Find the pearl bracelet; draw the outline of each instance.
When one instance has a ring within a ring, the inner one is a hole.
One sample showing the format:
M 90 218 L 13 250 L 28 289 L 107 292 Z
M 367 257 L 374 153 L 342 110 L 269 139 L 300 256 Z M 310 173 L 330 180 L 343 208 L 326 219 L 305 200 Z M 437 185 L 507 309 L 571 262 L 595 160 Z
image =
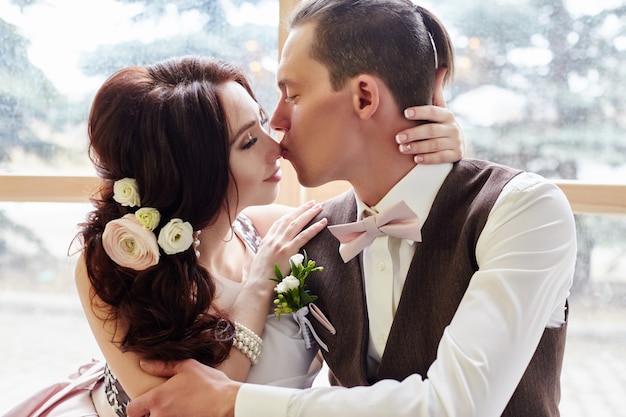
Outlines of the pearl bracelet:
M 250 361 L 252 365 L 257 364 L 262 351 L 263 341 L 257 334 L 242 324 L 235 321 L 235 336 L 233 340 L 233 346 L 242 352 Z

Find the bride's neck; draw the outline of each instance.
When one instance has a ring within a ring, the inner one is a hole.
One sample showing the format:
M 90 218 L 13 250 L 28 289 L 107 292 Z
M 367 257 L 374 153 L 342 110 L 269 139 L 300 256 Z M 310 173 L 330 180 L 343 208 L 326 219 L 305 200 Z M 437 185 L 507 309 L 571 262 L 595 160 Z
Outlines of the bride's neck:
M 218 217 L 215 222 L 203 229 L 199 237 L 200 243 L 197 249 L 200 254 L 199 259 L 199 263 L 209 270 L 215 277 L 226 277 L 232 280 L 238 280 L 240 279 L 243 256 L 245 252 L 245 245 L 232 229 L 232 222 L 236 219 L 223 212 Z

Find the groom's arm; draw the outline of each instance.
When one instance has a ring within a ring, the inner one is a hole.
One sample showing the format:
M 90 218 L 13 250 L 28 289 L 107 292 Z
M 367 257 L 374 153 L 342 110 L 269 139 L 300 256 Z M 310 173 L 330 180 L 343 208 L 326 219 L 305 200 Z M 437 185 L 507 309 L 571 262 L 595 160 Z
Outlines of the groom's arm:
M 242 383 L 231 380 L 222 372 L 204 365 L 192 359 L 188 359 L 180 362 L 170 363 L 155 361 L 141 361 L 142 368 L 149 373 L 169 378 L 166 382 L 131 401 L 127 408 L 127 416 L 132 417 L 141 417 L 149 415 L 153 417 L 201 416 L 214 417 L 234 417 L 235 400 Z
M 127 416 L 132 417 L 142 417 L 148 415 L 152 417 L 185 417 L 189 416 L 204 417 L 229 417 L 240 416 L 269 417 L 287 416 L 288 403 L 293 393 L 300 390 L 242 383 L 230 379 L 222 372 L 190 359 L 179 362 L 169 363 L 157 361 L 141 361 L 141 365 L 147 373 L 170 378 L 164 383 L 132 400 L 127 409 Z
M 399 399 L 403 405 L 422 401 L 416 397 L 414 384 L 423 384 L 420 375 L 412 375 L 403 382 L 389 380 L 381 381 L 370 387 L 356 387 L 348 389 L 341 387 L 321 387 L 304 390 L 242 383 L 230 380 L 223 372 L 204 365 L 194 360 L 187 360 L 171 364 L 155 361 L 142 361 L 142 366 L 146 372 L 163 377 L 169 377 L 168 381 L 131 401 L 127 409 L 127 416 L 132 417 L 142 417 L 148 415 L 156 417 L 281 417 L 306 415 L 311 416 L 343 416 L 358 411 L 368 416 L 388 415 L 390 398 Z M 403 415 L 412 415 L 414 409 L 405 411 Z M 403 384 L 407 389 L 397 389 Z M 423 416 L 429 415 L 423 410 Z
M 349 415 L 354 411 L 359 411 L 368 416 L 389 415 L 389 400 L 392 396 L 408 403 L 416 401 L 415 392 L 410 385 L 422 383 L 420 375 L 413 375 L 402 383 L 391 380 L 379 381 L 374 387 L 355 387 L 350 389 L 339 387 L 321 387 L 304 390 L 242 383 L 231 380 L 222 372 L 191 359 L 175 363 L 168 363 L 156 361 L 142 361 L 141 365 L 147 373 L 169 378 L 166 382 L 131 401 L 127 409 L 127 416 L 132 417 L 189 417 L 281 417 L 305 415 L 310 416 L 340 416 Z M 398 386 L 408 384 L 407 389 L 398 391 Z M 375 387 L 375 396 L 370 390 Z

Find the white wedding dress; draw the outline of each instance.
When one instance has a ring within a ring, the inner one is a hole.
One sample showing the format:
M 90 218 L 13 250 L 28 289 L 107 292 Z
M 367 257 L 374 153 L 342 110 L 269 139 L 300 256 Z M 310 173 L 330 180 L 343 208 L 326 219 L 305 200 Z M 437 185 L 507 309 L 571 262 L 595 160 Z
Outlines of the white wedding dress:
M 317 346 L 307 350 L 299 326 L 290 314 L 283 314 L 279 321 L 274 315 L 268 316 L 265 328 L 262 335 L 263 343 L 263 350 L 260 360 L 256 365 L 252 366 L 248 376 L 247 382 L 256 384 L 271 385 L 294 388 L 305 388 L 311 386 L 321 367 L 321 362 L 315 359 Z
M 280 320 L 273 314 L 269 314 L 266 323 L 262 336 L 263 342 L 263 350 L 259 361 L 256 365 L 252 366 L 248 376 L 247 382 L 258 384 L 272 385 L 295 388 L 303 388 L 310 387 L 321 366 L 320 361 L 314 361 L 317 351 L 316 345 L 310 349 L 306 349 L 304 340 L 299 326 L 290 314 L 282 314 Z M 233 225 L 236 234 L 246 245 L 249 250 L 256 254 L 261 238 L 251 221 L 245 215 L 240 215 Z

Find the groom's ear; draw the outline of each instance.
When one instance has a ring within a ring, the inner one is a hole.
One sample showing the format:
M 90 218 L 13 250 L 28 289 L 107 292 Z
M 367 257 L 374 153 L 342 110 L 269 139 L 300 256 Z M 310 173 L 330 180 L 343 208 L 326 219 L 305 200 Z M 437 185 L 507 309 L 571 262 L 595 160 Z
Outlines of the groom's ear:
M 443 88 L 445 84 L 445 78 L 447 71 L 447 67 L 440 67 L 437 71 L 434 87 L 432 100 L 432 104 L 436 106 L 442 107 L 446 107 L 446 104 L 443 91 Z
M 380 104 L 380 98 L 379 81 L 375 78 L 366 74 L 361 74 L 349 80 L 351 92 L 353 109 L 361 119 L 368 119 L 372 117 L 378 109 Z

